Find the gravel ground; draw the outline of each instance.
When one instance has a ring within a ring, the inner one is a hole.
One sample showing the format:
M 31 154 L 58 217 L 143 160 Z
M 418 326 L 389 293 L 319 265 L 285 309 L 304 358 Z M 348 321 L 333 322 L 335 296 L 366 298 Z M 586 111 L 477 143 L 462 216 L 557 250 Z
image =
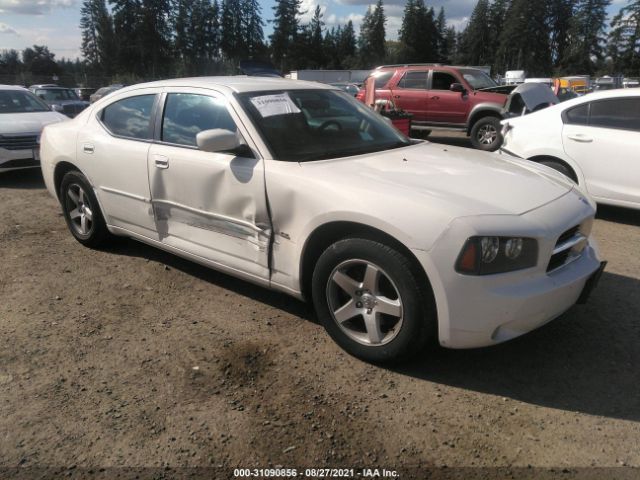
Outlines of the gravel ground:
M 57 203 L 45 192 L 40 173 L 7 172 L 0 178 L 0 478 L 56 478 L 65 475 L 77 478 L 123 478 L 138 468 L 137 478 L 180 478 L 197 473 L 184 467 L 207 467 L 201 478 L 233 478 L 233 467 L 357 467 L 397 469 L 402 478 L 425 478 L 428 470 L 437 478 L 538 478 L 545 474 L 552 478 L 610 478 L 611 471 L 621 478 L 638 478 L 640 463 L 640 214 L 630 210 L 602 208 L 594 231 L 609 265 L 588 305 L 575 307 L 547 326 L 508 344 L 475 351 L 433 350 L 400 369 L 371 366 L 346 355 L 329 339 L 306 305 L 126 239 L 101 252 L 81 247 L 67 231 Z M 590 467 L 612 467 L 607 475 Z

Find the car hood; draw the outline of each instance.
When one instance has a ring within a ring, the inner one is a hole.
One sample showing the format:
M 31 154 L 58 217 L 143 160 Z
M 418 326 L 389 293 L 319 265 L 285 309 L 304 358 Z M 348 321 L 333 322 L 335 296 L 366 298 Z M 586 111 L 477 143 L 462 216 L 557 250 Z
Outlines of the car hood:
M 69 118 L 56 112 L 45 112 L 13 113 L 4 114 L 0 114 L 0 135 L 7 134 L 20 134 L 39 133 L 45 125 L 69 120 Z
M 440 206 L 455 216 L 502 214 L 519 215 L 544 205 L 568 193 L 573 188 L 572 184 L 546 169 L 501 155 L 423 142 L 413 146 L 350 158 L 304 163 L 301 168 L 311 170 L 305 173 L 305 178 L 313 178 L 319 181 L 333 183 L 338 192 L 350 192 L 355 195 L 354 202 L 358 202 L 361 197 L 367 197 L 369 202 L 387 202 L 392 199 L 400 208 L 404 200 L 406 205 L 419 203 L 433 207 Z

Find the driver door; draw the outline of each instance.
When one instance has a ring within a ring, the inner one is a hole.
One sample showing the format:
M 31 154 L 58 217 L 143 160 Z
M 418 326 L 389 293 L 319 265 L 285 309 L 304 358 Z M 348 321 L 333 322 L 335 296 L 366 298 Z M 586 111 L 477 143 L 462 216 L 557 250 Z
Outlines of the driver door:
M 235 113 L 229 106 L 225 96 L 209 89 L 166 89 L 161 101 L 162 109 L 156 124 L 156 143 L 152 144 L 148 153 L 148 169 L 152 204 L 159 242 L 197 256 L 235 273 L 241 272 L 255 279 L 269 280 L 268 252 L 271 231 L 266 198 L 263 161 L 248 149 L 242 154 L 230 152 L 207 152 L 199 150 L 196 144 L 196 134 L 203 130 L 224 129 L 243 134 L 238 128 Z

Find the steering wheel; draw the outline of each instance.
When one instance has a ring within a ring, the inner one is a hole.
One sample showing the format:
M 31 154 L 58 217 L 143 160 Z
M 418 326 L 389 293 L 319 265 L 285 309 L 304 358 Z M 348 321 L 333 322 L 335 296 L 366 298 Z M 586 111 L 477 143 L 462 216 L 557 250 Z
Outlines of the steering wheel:
M 324 131 L 329 127 L 333 125 L 335 125 L 336 126 L 338 131 L 342 131 L 342 126 L 338 121 L 334 120 L 330 120 L 323 122 L 318 128 L 319 131 Z

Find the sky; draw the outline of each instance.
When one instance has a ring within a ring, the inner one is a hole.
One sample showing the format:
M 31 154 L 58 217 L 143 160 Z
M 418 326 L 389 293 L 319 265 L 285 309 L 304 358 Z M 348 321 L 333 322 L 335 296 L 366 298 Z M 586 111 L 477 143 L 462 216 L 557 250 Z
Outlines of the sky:
M 79 28 L 80 6 L 83 0 L 0 0 L 0 49 L 15 49 L 20 50 L 33 45 L 47 45 L 57 58 L 80 58 L 81 33 Z M 323 12 L 326 27 L 330 28 L 352 20 L 358 33 L 361 21 L 371 0 L 303 0 L 303 10 L 307 12 L 303 21 L 307 21 L 312 15 L 316 5 L 320 5 Z M 435 8 L 437 12 L 442 5 L 445 9 L 448 24 L 460 29 L 465 26 L 477 0 L 427 0 L 426 4 Z M 386 30 L 388 39 L 396 39 L 406 0 L 384 0 L 387 19 Z M 260 0 L 263 20 L 270 20 L 273 16 L 272 12 L 273 0 Z M 629 0 L 612 0 L 611 13 L 616 11 Z M 268 22 L 264 29 L 267 36 L 272 31 L 271 26 Z

